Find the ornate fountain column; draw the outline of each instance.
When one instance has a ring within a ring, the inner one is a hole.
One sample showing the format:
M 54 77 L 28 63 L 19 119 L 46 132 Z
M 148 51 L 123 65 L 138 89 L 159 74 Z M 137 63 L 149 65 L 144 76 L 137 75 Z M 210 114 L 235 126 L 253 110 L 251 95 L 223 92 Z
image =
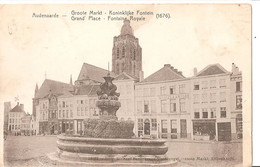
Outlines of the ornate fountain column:
M 97 93 L 99 99 L 96 104 L 101 109 L 101 114 L 99 119 L 89 118 L 84 120 L 85 127 L 84 132 L 85 136 L 69 135 L 59 135 L 57 142 L 57 152 L 48 155 L 52 162 L 61 166 L 108 166 L 136 167 L 165 166 L 174 166 L 177 161 L 171 161 L 167 159 L 166 154 L 168 148 L 165 144 L 165 140 L 151 139 L 146 139 L 134 138 L 133 135 L 134 121 L 119 121 L 116 115 L 116 112 L 121 105 L 117 98 L 121 95 L 116 92 L 117 87 L 112 82 L 114 78 L 108 75 L 109 76 L 104 77 L 105 81 L 104 83 L 100 85 L 100 89 Z

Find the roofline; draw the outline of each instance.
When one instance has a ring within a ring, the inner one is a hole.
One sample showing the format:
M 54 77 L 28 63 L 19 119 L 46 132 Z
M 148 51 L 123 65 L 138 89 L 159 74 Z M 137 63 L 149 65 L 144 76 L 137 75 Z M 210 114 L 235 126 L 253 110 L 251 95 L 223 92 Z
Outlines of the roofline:
M 227 73 L 216 74 L 210 75 L 200 76 L 196 76 L 188 77 L 193 79 L 198 78 L 209 78 L 214 76 L 215 77 L 227 75 L 231 75 L 232 73 L 231 72 L 227 72 Z
M 176 75 L 184 79 L 187 78 L 185 76 L 181 75 L 177 72 L 175 72 L 167 67 L 164 66 L 155 72 L 151 74 L 147 77 L 143 79 L 144 80 L 140 82 L 145 82 L 145 80 L 159 71 L 165 68 L 168 70 L 171 70 L 169 71 L 175 74 L 178 74 Z M 177 78 L 176 80 L 178 80 Z
M 137 82 L 136 85 L 140 85 L 151 84 L 155 84 L 169 82 L 175 82 L 188 80 L 192 80 L 198 78 L 198 79 L 203 78 L 217 77 L 220 76 L 231 75 L 231 73 L 229 72 L 227 73 L 218 74 L 203 76 L 194 76 L 181 79 L 168 80 L 162 81 L 146 82 Z
M 214 63 L 216 64 L 210 64 L 205 67 L 198 73 L 197 74 L 196 76 L 199 77 L 201 77 L 197 75 L 199 75 L 203 72 L 208 68 L 211 66 L 217 65 L 215 66 L 217 66 L 226 73 L 231 73 L 228 71 L 218 63 Z
M 137 82 L 136 85 L 140 85 L 151 84 L 155 84 L 169 82 L 176 82 L 180 81 L 191 80 L 191 78 L 182 78 L 184 79 L 180 79 L 168 80 L 160 81 L 146 82 Z

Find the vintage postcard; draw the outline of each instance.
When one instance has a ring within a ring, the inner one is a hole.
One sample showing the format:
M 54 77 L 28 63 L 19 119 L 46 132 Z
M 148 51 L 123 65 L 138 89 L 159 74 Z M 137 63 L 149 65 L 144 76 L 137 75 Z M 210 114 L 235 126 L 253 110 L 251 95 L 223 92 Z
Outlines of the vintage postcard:
M 160 166 L 251 166 L 251 41 L 251 5 L 247 4 L 109 4 L 46 5 L 0 5 L 0 98 L 2 139 L 1 166 Z

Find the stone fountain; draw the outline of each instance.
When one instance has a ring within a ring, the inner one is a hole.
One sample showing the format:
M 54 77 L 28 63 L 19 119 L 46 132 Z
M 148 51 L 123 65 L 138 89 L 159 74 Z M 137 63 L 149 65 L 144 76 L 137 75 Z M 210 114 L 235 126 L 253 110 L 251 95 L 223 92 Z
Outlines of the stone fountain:
M 120 94 L 116 92 L 117 88 L 112 82 L 114 78 L 108 74 L 105 78 L 104 76 L 105 82 L 100 85 L 100 91 L 97 92 L 98 100 L 96 104 L 100 111 L 100 118 L 98 119 L 89 118 L 84 120 L 84 136 L 70 135 L 59 135 L 57 138 L 57 152 L 48 154 L 49 159 L 55 164 L 59 166 L 133 166 L 174 166 L 177 162 L 168 160 L 165 154 L 168 150 L 168 148 L 165 144 L 165 140 L 151 139 L 146 139 L 134 138 L 133 127 L 134 129 L 134 121 L 129 121 L 118 120 L 116 113 L 121 105 L 118 99 Z

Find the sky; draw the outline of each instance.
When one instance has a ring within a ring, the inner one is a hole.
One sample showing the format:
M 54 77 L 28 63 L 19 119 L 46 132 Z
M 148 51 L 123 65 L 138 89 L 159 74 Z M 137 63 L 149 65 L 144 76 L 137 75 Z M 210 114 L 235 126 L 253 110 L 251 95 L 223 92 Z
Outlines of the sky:
M 0 18 L 0 110 L 3 110 L 3 102 L 8 101 L 12 101 L 12 108 L 15 104 L 15 97 L 19 96 L 19 102 L 24 104 L 26 112 L 32 113 L 32 100 L 36 83 L 40 87 L 45 78 L 69 83 L 71 74 L 74 82 L 77 78 L 84 62 L 106 69 L 108 62 L 112 63 L 112 57 L 113 37 L 119 35 L 123 21 L 111 21 L 107 20 L 109 10 L 117 11 L 128 10 L 136 12 L 137 10 L 154 12 L 154 15 L 145 15 L 145 21 L 131 21 L 131 25 L 134 31 L 135 37 L 139 38 L 139 42 L 142 49 L 143 69 L 145 78 L 163 67 L 164 64 L 170 64 L 175 68 L 183 72 L 184 76 L 189 77 L 193 75 L 193 68 L 196 67 L 199 71 L 208 65 L 218 63 L 230 72 L 233 61 L 238 66 L 243 73 L 243 77 L 251 76 L 251 6 L 244 4 L 245 5 L 217 4 L 213 5 L 199 4 L 174 4 L 170 5 L 4 5 L 0 6 Z M 71 10 L 78 11 L 83 11 L 98 10 L 103 12 L 101 21 L 71 21 Z M 40 13 L 66 15 L 66 17 L 54 18 L 32 18 L 33 13 L 39 14 Z M 156 14 L 169 13 L 172 18 L 156 18 Z

